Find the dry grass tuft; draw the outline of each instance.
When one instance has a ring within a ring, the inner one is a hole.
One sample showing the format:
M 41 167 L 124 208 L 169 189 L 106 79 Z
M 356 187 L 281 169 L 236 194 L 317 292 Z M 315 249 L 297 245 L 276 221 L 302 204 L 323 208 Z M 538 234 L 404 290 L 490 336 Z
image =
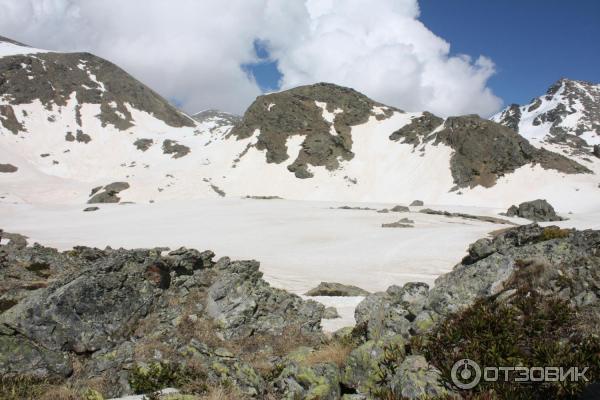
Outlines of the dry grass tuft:
M 308 355 L 305 361 L 306 365 L 313 365 L 321 363 L 333 363 L 340 368 L 344 366 L 348 356 L 352 350 L 350 346 L 337 342 L 332 342 L 327 344 Z
M 220 387 L 211 388 L 207 393 L 199 398 L 199 400 L 241 400 L 245 398 L 240 392 L 234 389 L 229 388 L 225 388 L 220 386 Z

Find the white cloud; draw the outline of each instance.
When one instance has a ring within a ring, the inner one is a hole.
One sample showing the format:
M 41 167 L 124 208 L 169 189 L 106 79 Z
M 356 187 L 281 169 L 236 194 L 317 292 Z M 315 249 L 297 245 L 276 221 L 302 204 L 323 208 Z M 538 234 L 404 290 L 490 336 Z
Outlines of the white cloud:
M 240 112 L 260 93 L 257 83 L 240 68 L 241 64 L 256 61 L 252 43 L 258 38 L 268 41 L 272 58 L 279 60 L 283 88 L 323 81 L 354 87 L 377 100 L 409 110 L 429 110 L 442 115 L 469 113 L 488 115 L 499 109 L 501 102 L 485 85 L 495 69 L 491 60 L 481 57 L 474 61 L 466 56 L 449 56 L 449 44 L 429 31 L 418 19 L 419 10 L 416 0 L 314 0 L 298 1 L 270 0 L 169 0 L 0 0 L 0 34 L 41 47 L 66 51 L 83 50 L 92 52 L 113 61 L 168 98 L 176 98 L 189 112 L 211 107 Z

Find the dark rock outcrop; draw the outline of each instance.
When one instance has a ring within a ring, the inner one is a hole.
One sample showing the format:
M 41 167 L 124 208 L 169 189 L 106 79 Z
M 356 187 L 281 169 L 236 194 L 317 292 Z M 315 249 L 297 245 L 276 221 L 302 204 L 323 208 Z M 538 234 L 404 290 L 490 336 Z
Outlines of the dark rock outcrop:
M 136 148 L 141 151 L 145 152 L 146 151 L 153 145 L 153 139 L 141 138 L 139 139 L 138 139 L 133 143 Z
M 179 144 L 173 140 L 168 139 L 163 141 L 162 148 L 164 154 L 170 154 L 175 159 L 183 157 L 190 153 L 190 148 L 184 145 Z
M 87 203 L 89 204 L 100 203 L 118 203 L 120 200 L 119 193 L 129 188 L 131 186 L 126 182 L 114 182 L 110 184 L 103 187 L 98 187 L 93 189 L 91 193 L 90 198 Z
M 23 130 L 23 126 L 19 124 L 14 116 L 13 105 L 28 104 L 38 99 L 46 107 L 66 105 L 68 100 L 74 93 L 78 103 L 77 110 L 78 115 L 77 122 L 81 126 L 80 110 L 81 104 L 98 104 L 100 108 L 99 118 L 103 126 L 112 125 L 118 129 L 125 130 L 133 126 L 133 119 L 126 105 L 153 115 L 172 127 L 195 126 L 194 121 L 174 108 L 162 97 L 112 63 L 88 53 L 60 53 L 51 52 L 29 55 L 14 55 L 0 58 L 0 92 L 8 96 L 8 104 L 0 106 L 0 123 L 7 129 L 15 134 Z
M 165 255 L 164 249 L 104 250 L 80 247 L 64 253 L 37 245 L 33 247 L 0 246 L 0 304 L 9 304 L 0 311 L 0 372 L 6 377 L 34 377 L 54 382 L 70 380 L 76 362 L 78 379 L 103 379 L 105 394 L 110 397 L 135 392 L 148 393 L 148 386 L 140 382 L 152 382 L 152 374 L 169 365 L 177 365 L 177 374 L 200 374 L 204 382 L 232 384 L 246 395 L 262 399 L 266 388 L 263 378 L 240 357 L 223 347 L 237 340 L 249 347 L 248 354 L 254 354 L 268 337 L 276 337 L 298 329 L 294 341 L 301 336 L 321 342 L 320 323 L 324 309 L 322 305 L 271 287 L 262 279 L 256 261 L 230 261 L 227 257 L 213 262 L 214 252 L 181 248 Z M 203 370 L 192 370 L 192 365 L 202 365 Z M 171 374 L 161 385 L 170 385 Z M 340 390 L 336 383 L 331 390 Z
M 519 132 L 519 125 L 522 115 L 519 104 L 512 104 L 503 110 L 499 117 L 499 123 L 509 128 L 514 130 L 515 132 Z M 535 105 L 532 105 L 528 111 L 535 110 Z
M 415 145 L 415 146 L 421 143 L 424 137 L 426 137 L 437 128 L 444 123 L 444 119 L 438 117 L 428 112 L 424 112 L 422 116 L 415 118 L 408 124 L 404 126 L 390 135 L 390 140 L 395 141 L 402 139 L 404 143 Z
M 597 303 L 600 298 L 600 279 L 596 271 L 600 264 L 600 231 L 584 231 L 564 230 L 557 227 L 543 227 L 533 224 L 510 229 L 491 239 L 481 239 L 470 246 L 468 256 L 449 273 L 437 278 L 431 291 L 425 283 L 408 283 L 402 287 L 392 286 L 385 292 L 374 293 L 368 296 L 358 306 L 355 313 L 357 324 L 366 323 L 368 336 L 374 338 L 385 336 L 401 335 L 407 338 L 431 328 L 440 318 L 468 307 L 478 299 L 500 294 L 522 268 L 539 270 L 531 283 L 541 290 L 551 293 L 577 306 L 593 302 Z M 567 286 L 560 282 L 571 282 Z
M 411 144 L 415 147 L 423 143 L 431 142 L 433 145 L 444 144 L 454 149 L 450 167 L 454 181 L 457 187 L 493 186 L 498 178 L 514 171 L 518 168 L 528 164 L 538 164 L 547 169 L 553 169 L 567 174 L 586 173 L 592 173 L 586 167 L 566 157 L 543 149 L 537 149 L 515 131 L 497 123 L 472 115 L 446 118 L 442 128 L 432 135 L 430 131 L 425 131 L 424 127 L 441 125 L 439 118 L 425 112 L 421 117 L 415 119 L 409 124 L 394 133 L 389 139 Z
M 365 296 L 369 294 L 369 292 L 356 286 L 332 282 L 321 282 L 318 286 L 312 289 L 305 293 L 306 296 Z
M 458 213 L 445 211 L 435 210 L 427 208 L 418 211 L 421 213 L 433 215 L 439 215 L 448 217 L 453 218 L 461 218 L 465 219 L 476 220 L 497 224 L 503 224 L 514 225 L 513 223 L 505 219 L 487 216 L 474 215 L 462 213 Z
M 398 221 L 390 223 L 383 223 L 381 226 L 384 228 L 410 228 L 414 227 L 414 221 L 407 218 L 403 218 Z
M 518 217 L 528 219 L 535 222 L 556 221 L 561 221 L 564 219 L 557 215 L 553 207 L 546 200 L 540 199 L 532 201 L 524 202 L 516 206 L 514 205 L 509 208 L 506 215 L 510 217 Z
M 255 147 L 260 150 L 266 150 L 266 159 L 268 163 L 282 163 L 292 156 L 293 160 L 287 169 L 301 179 L 313 177 L 308 168 L 312 166 L 324 166 L 330 170 L 337 169 L 340 160 L 348 160 L 353 159 L 351 130 L 352 126 L 366 123 L 371 115 L 380 119 L 389 117 L 395 109 L 385 106 L 370 99 L 355 90 L 327 83 L 319 83 L 314 85 L 304 86 L 281 92 L 258 97 L 245 113 L 241 122 L 233 128 L 230 134 L 241 139 L 251 137 L 257 129 L 261 130 Z M 288 153 L 286 142 L 289 137 L 298 135 L 303 137 L 302 148 L 298 155 Z M 325 103 L 328 112 L 335 114 L 332 124 L 323 118 L 323 109 L 316 102 Z M 376 114 L 373 107 L 382 107 L 383 114 Z
M 0 173 L 13 173 L 18 171 L 18 167 L 15 166 L 11 164 L 0 164 Z
M 598 158 L 600 158 L 600 145 L 595 145 L 593 148 L 593 155 Z
M 600 135 L 600 85 L 590 82 L 562 78 L 549 87 L 545 95 L 535 98 L 528 104 L 521 107 L 513 104 L 492 118 L 499 123 L 517 131 L 524 114 L 527 119 L 532 121 L 531 128 L 543 124 L 549 124 L 548 132 L 544 140 L 549 142 L 566 146 L 572 149 L 575 154 L 581 154 L 583 149 L 587 154 L 589 148 L 588 144 L 580 137 L 584 132 Z M 551 108 L 547 107 L 540 109 L 543 100 L 555 105 Z

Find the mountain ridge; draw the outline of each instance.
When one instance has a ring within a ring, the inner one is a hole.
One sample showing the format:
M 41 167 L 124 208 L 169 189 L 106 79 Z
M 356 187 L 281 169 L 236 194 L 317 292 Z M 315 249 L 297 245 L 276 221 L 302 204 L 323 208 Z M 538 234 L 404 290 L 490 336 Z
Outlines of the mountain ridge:
M 120 182 L 129 185 L 117 196 L 124 202 L 150 202 L 161 200 L 258 195 L 307 200 L 409 202 L 416 198 L 443 203 L 489 204 L 504 208 L 532 197 L 545 197 L 564 208 L 570 202 L 552 188 L 556 185 L 565 185 L 578 192 L 576 206 L 589 207 L 591 193 L 597 191 L 596 175 L 600 167 L 594 161 L 582 156 L 562 153 L 553 143 L 531 143 L 508 127 L 473 116 L 460 116 L 443 119 L 426 112 L 406 112 L 378 102 L 352 89 L 328 83 L 319 83 L 259 96 L 241 117 L 215 110 L 208 110 L 189 116 L 176 109 L 153 91 L 110 62 L 85 53 L 27 53 L 33 48 L 22 48 L 23 54 L 0 56 L 0 163 L 7 166 L 0 175 L 2 182 L 1 201 L 32 202 L 75 202 L 83 204 L 90 200 L 92 189 Z M 533 187 L 527 183 L 533 180 L 540 182 Z

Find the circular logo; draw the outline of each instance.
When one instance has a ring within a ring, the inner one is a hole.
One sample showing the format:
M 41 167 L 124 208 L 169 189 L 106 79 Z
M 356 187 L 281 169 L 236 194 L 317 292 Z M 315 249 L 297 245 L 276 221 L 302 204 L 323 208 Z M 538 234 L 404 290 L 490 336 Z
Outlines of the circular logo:
M 480 382 L 481 376 L 481 369 L 478 364 L 474 361 L 469 359 L 461 359 L 454 364 L 451 373 L 451 377 L 453 382 L 458 388 L 467 390 L 473 388 Z

